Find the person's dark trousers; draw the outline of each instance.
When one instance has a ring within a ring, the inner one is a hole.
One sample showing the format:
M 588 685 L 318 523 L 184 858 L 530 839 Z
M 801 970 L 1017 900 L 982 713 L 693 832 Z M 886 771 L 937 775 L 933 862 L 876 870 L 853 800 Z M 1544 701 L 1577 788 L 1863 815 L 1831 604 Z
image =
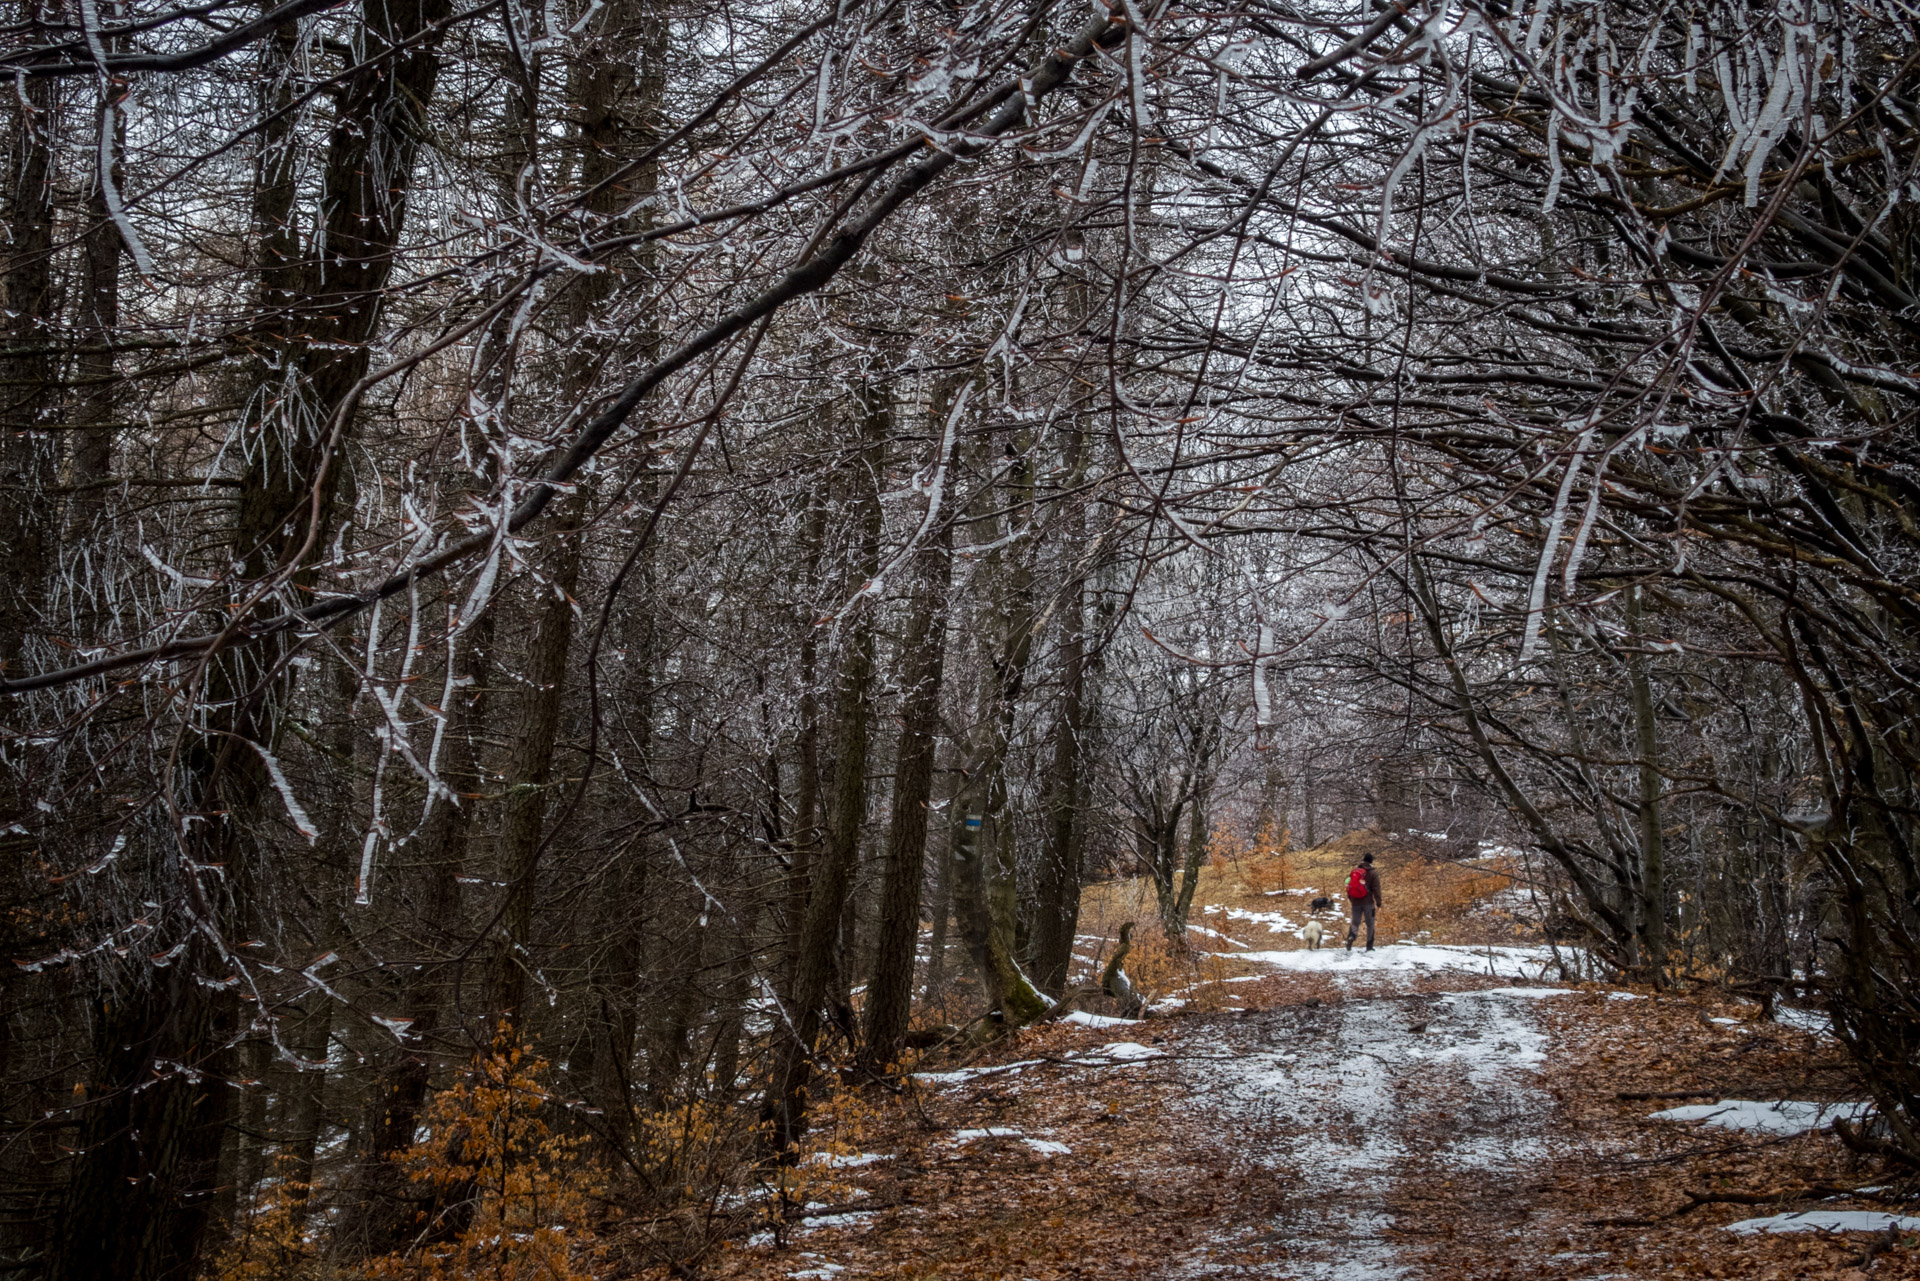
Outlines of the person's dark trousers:
M 1355 941 L 1362 919 L 1366 926 L 1366 947 L 1370 949 L 1374 946 L 1376 908 L 1372 896 L 1361 899 L 1350 900 L 1352 912 L 1352 921 L 1346 940 L 1349 946 Z

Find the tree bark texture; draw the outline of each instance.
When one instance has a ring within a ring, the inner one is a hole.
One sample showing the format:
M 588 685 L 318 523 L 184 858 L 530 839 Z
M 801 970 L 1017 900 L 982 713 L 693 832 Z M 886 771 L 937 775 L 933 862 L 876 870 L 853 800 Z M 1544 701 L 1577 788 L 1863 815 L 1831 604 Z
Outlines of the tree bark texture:
M 874 965 L 868 988 L 863 1062 L 870 1072 L 884 1071 L 895 1061 L 909 1022 L 919 936 L 929 817 L 938 744 L 951 569 L 950 524 L 919 555 L 919 580 L 915 585 L 915 603 L 903 641 L 901 729 L 895 755 L 895 778 Z

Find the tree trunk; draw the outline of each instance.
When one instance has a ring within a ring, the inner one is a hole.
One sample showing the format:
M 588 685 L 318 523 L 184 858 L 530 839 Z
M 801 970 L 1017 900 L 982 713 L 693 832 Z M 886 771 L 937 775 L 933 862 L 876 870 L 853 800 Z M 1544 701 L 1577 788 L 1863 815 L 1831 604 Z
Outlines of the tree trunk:
M 5 169 L 0 182 L 0 365 L 0 566 L 0 674 L 16 678 L 39 665 L 43 612 L 57 560 L 48 489 L 56 479 L 57 445 L 46 416 L 54 405 L 55 372 L 50 347 L 52 218 L 50 156 L 44 132 L 50 125 L 54 86 L 48 80 L 24 80 L 11 87 L 3 107 Z M 48 1128 L 34 1129 L 47 1111 L 29 1089 L 0 1092 L 0 1124 L 9 1135 L 35 1134 L 0 1146 L 0 1182 L 25 1190 L 50 1181 L 57 1167 Z M 59 1194 L 23 1192 L 9 1197 L 0 1221 L 0 1265 L 45 1252 L 54 1229 L 49 1211 Z M 46 996 L 51 980 L 29 982 L 22 971 L 0 986 L 0 1083 L 15 1083 L 14 1036 L 26 1033 L 26 1011 Z M 0 831 L 40 831 L 53 816 L 37 814 L 34 803 L 40 796 L 27 770 L 10 764 L 0 770 Z M 21 834 L 0 856 L 0 902 L 22 906 L 44 892 L 45 883 L 32 854 L 38 839 Z M 0 916 L 0 944 L 10 956 L 30 955 L 38 933 L 29 910 L 11 910 Z M 24 0 L 0 10 L 9 22 L 36 23 L 49 18 L 41 0 Z M 16 705 L 10 699 L 0 712 L 10 729 L 26 729 Z
M 141 988 L 139 975 L 127 974 L 121 991 L 108 991 L 95 1007 L 95 1079 L 78 1138 L 78 1150 L 46 1268 L 47 1281 L 96 1281 L 108 1277 L 142 1281 L 188 1281 L 197 1265 L 208 1225 L 231 1089 L 210 1076 L 197 1083 L 183 1075 L 183 1067 L 215 1068 L 210 1051 L 231 1033 L 231 1020 L 216 1015 L 216 1003 L 198 994 L 196 968 L 213 958 L 193 955 L 204 947 L 192 944 L 170 967 L 152 975 L 152 986 Z
M 964 826 L 965 842 L 955 845 L 956 910 L 993 1016 L 1004 1026 L 1022 1026 L 1046 1011 L 1047 1003 L 1021 969 L 1018 961 L 1015 834 L 1006 769 L 1018 702 L 1024 690 L 1033 647 L 1032 574 L 1028 564 L 998 545 L 984 555 L 975 580 L 987 582 L 995 597 L 986 612 L 988 635 L 975 744 L 966 785 L 956 803 L 957 818 L 979 815 L 983 831 Z M 1007 467 L 1008 507 L 1031 518 L 1032 483 L 1017 449 Z M 984 535 L 997 545 L 1005 531 L 997 515 L 985 525 Z M 996 504 L 998 497 L 990 487 L 980 495 L 976 506 Z
M 1206 789 L 1197 791 L 1189 807 L 1189 828 L 1180 883 L 1173 902 L 1171 918 L 1167 921 L 1169 938 L 1181 949 L 1187 947 L 1186 928 L 1200 875 L 1208 861 L 1210 836 Z
M 955 873 L 951 835 L 947 841 L 938 842 L 934 857 L 934 887 L 928 947 L 929 955 L 925 981 L 925 994 L 930 999 L 939 999 L 943 1005 L 950 922 L 953 916 Z M 950 807 L 948 828 L 950 833 L 956 818 Z M 950 798 L 956 807 L 960 798 Z
M 76 432 L 71 472 L 75 496 L 67 524 L 77 545 L 87 546 L 106 501 L 116 427 L 115 361 L 112 349 L 119 327 L 119 292 L 122 237 L 107 205 L 105 185 L 108 180 L 121 181 L 118 174 L 99 172 L 96 158 L 96 175 L 86 208 L 87 228 L 83 236 L 84 277 L 79 328 L 82 345 L 73 373 L 78 386 L 73 415 Z M 124 124 L 116 112 L 114 157 L 121 155 Z M 97 584 L 87 583 L 83 590 L 97 591 Z
M 1639 920 L 1643 962 L 1653 984 L 1664 985 L 1666 962 L 1666 911 L 1664 839 L 1661 808 L 1661 777 L 1659 771 L 1657 725 L 1645 651 L 1641 609 L 1641 589 L 1636 586 L 1627 592 L 1626 616 L 1632 650 L 1628 663 L 1636 738 L 1638 786 L 1637 825 L 1640 849 Z
M 7 95 L 6 160 L 4 210 L 7 235 L 0 258 L 0 339 L 8 350 L 0 360 L 0 556 L 7 568 L 8 589 L 0 592 L 0 670 L 12 677 L 24 673 L 28 638 L 39 626 L 54 561 L 56 539 L 49 493 L 57 471 L 57 436 L 49 431 L 58 403 L 51 346 L 53 217 L 51 159 L 45 131 L 52 126 L 53 81 L 32 78 Z M 22 16 L 34 22 L 43 18 L 38 0 L 30 0 Z
M 848 629 L 840 662 L 835 705 L 834 762 L 825 845 L 812 874 L 795 962 L 788 1014 L 795 1026 L 782 1043 L 762 1114 L 770 1121 L 770 1141 L 775 1151 L 788 1154 L 805 1129 L 806 1087 L 832 970 L 843 910 L 852 884 L 866 808 L 866 775 L 874 657 L 873 600 L 857 602 L 843 624 Z M 848 588 L 862 587 L 878 570 L 884 448 L 891 429 L 892 397 L 886 388 L 868 387 L 863 396 L 862 435 L 865 448 L 856 468 L 858 490 L 850 499 L 858 512 L 857 555 Z
M 1065 991 L 1077 926 L 1081 886 L 1083 837 L 1079 818 L 1082 805 L 1081 740 L 1085 717 L 1085 688 L 1084 579 L 1077 576 L 1067 584 L 1061 647 L 1062 688 L 1059 713 L 1054 727 L 1053 758 L 1047 785 L 1046 836 L 1036 889 L 1034 940 L 1034 979 L 1040 988 L 1057 998 Z
M 818 697 L 815 690 L 818 676 L 818 630 L 810 616 L 800 620 L 799 672 L 800 688 L 796 750 L 798 771 L 795 818 L 791 835 L 787 887 L 784 905 L 785 948 L 780 975 L 780 995 L 784 1005 L 792 1007 L 814 865 L 820 842 L 821 786 Z M 805 601 L 811 606 L 817 593 L 820 562 L 824 548 L 828 504 L 814 497 L 804 525 Z
M 884 1072 L 896 1059 L 909 1022 L 920 924 L 920 911 L 944 669 L 952 528 L 949 523 L 919 556 L 921 571 L 913 611 L 902 646 L 903 698 L 887 856 L 873 971 L 867 995 L 865 1043 L 862 1062 L 870 1072 Z
M 538 865 L 545 841 L 545 819 L 553 783 L 553 767 L 568 673 L 567 663 L 581 560 L 578 532 L 586 517 L 584 493 L 567 496 L 554 523 L 551 547 L 552 581 L 539 586 L 538 620 L 526 652 L 524 674 L 528 687 L 522 695 L 506 782 L 500 835 L 500 875 L 507 888 L 493 945 L 487 1010 L 496 1018 L 517 1023 L 524 1014 L 532 956 L 530 952 Z

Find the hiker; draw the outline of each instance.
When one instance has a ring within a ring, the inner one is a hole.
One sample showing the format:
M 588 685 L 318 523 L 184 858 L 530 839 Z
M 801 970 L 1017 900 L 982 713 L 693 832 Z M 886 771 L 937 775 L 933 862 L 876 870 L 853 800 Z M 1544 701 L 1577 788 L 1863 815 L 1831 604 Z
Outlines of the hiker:
M 1370 852 L 1363 855 L 1362 863 L 1354 868 L 1350 874 L 1347 891 L 1351 906 L 1352 920 L 1346 939 L 1346 948 L 1351 950 L 1363 918 L 1366 926 L 1366 952 L 1374 951 L 1375 917 L 1380 901 L 1380 880 L 1373 866 L 1375 856 Z

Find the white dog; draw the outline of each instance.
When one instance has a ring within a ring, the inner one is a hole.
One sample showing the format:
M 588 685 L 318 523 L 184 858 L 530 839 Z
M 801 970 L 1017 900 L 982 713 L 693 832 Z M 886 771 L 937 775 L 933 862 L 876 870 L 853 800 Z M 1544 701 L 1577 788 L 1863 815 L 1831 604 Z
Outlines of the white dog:
M 1323 928 L 1322 923 L 1316 920 L 1310 920 L 1303 930 L 1303 935 L 1310 951 L 1318 948 L 1323 936 Z

